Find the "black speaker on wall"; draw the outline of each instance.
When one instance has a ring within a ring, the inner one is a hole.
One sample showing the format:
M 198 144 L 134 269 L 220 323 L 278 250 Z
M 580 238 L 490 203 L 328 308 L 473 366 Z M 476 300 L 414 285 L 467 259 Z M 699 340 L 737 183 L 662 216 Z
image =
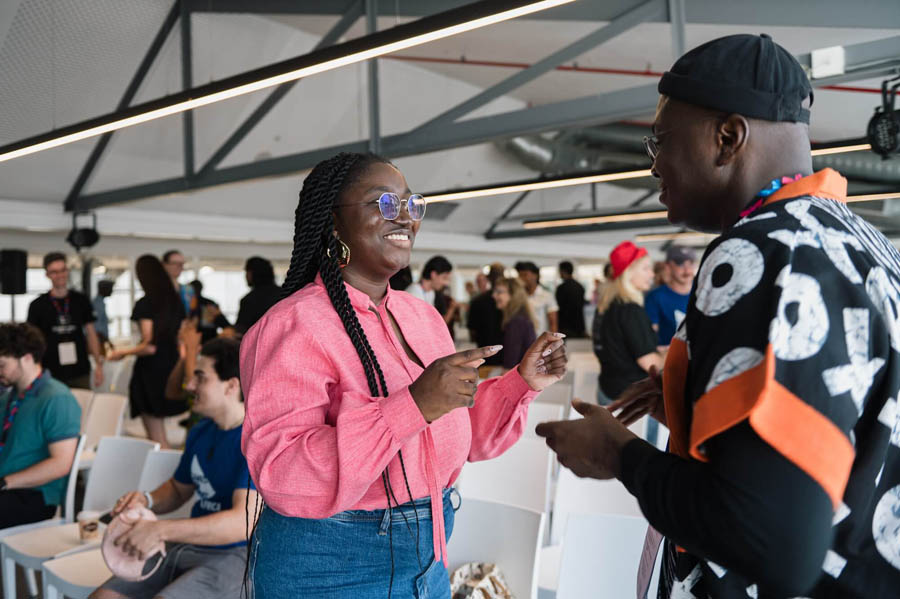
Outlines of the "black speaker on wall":
M 23 250 L 9 249 L 0 250 L 0 293 L 7 294 L 24 294 L 26 290 L 27 253 Z

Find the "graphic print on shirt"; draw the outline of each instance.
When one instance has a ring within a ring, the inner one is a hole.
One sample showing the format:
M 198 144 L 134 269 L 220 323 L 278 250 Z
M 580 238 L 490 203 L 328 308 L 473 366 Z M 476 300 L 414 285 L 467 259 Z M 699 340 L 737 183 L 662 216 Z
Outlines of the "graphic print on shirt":
M 743 239 L 733 238 L 722 243 L 703 261 L 698 278 L 696 301 L 697 308 L 706 315 L 712 317 L 729 311 L 737 301 L 754 289 L 759 282 L 764 271 L 763 256 L 756 245 Z
M 199 497 L 200 505 L 203 509 L 209 512 L 216 512 L 221 511 L 222 507 L 221 502 L 210 501 L 215 495 L 215 490 L 207 477 L 200 464 L 197 455 L 194 455 L 191 464 L 191 477 Z
M 816 354 L 823 346 L 829 330 L 829 319 L 818 281 L 810 275 L 792 272 L 790 264 L 781 271 L 776 279 L 776 285 L 782 288 L 776 317 L 771 324 L 769 335 L 776 357 L 782 360 L 803 360 Z
M 687 344 L 684 393 L 690 448 L 730 426 L 714 407 L 736 389 L 759 389 L 759 399 L 745 398 L 748 419 L 758 402 L 768 402 L 770 417 L 791 414 L 787 400 L 815 411 L 815 424 L 779 420 L 792 439 L 810 439 L 810 448 L 829 434 L 828 450 L 840 446 L 834 462 L 817 465 L 815 459 L 795 464 L 820 484 L 834 502 L 834 540 L 823 561 L 819 580 L 806 596 L 814 598 L 837 596 L 895 597 L 900 579 L 900 329 L 900 253 L 878 232 L 838 201 L 806 196 L 765 205 L 712 243 L 702 261 L 686 318 L 674 337 Z M 763 590 L 734 570 L 718 566 L 707 557 L 675 552 L 669 541 L 664 562 L 662 596 L 734 599 L 763 594 Z M 733 379 L 727 393 L 715 389 Z M 699 405 L 704 411 L 702 420 L 693 418 Z M 828 477 L 842 481 L 825 489 Z M 767 439 L 779 433 L 770 428 Z

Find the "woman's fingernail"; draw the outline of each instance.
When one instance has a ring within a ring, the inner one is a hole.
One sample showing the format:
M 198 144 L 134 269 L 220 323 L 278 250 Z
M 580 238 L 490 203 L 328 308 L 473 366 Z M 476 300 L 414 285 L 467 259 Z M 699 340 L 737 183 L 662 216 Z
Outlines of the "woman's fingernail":
M 543 359 L 540 359 L 536 361 L 535 366 L 537 367 L 542 365 L 545 363 Z
M 536 368 L 536 372 L 539 374 L 545 374 L 547 371 L 546 367 L 541 366 L 541 367 Z
M 491 352 L 492 351 L 499 351 L 504 347 L 501 345 L 494 345 L 489 348 Z
M 557 332 L 553 333 L 552 334 L 556 337 L 561 338 L 565 338 L 566 336 L 565 334 Z
M 548 356 L 553 352 L 553 348 L 547 348 L 541 355 L 542 357 L 546 357 Z

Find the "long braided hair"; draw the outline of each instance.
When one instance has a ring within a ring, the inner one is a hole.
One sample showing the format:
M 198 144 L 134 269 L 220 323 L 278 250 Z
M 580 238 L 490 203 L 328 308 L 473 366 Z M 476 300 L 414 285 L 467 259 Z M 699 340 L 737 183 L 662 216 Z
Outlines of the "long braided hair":
M 387 397 L 388 391 L 383 372 L 352 305 L 344 283 L 339 262 L 340 246 L 334 233 L 333 208 L 346 188 L 365 174 L 369 167 L 375 164 L 391 164 L 387 159 L 372 153 L 339 153 L 333 157 L 318 163 L 304 180 L 295 214 L 295 224 L 292 255 L 289 268 L 282 286 L 282 298 L 287 297 L 312 282 L 320 274 L 329 297 L 351 340 L 362 365 L 371 396 Z M 399 504 L 391 486 L 387 467 L 381 475 L 389 510 Z M 401 452 L 399 456 L 409 501 L 413 501 Z M 393 545 L 391 535 L 391 579 L 388 598 L 392 590 L 394 567 Z M 419 558 L 419 529 L 418 514 L 414 508 L 416 516 L 416 553 Z M 390 524 L 387 531 L 392 534 Z M 407 521 L 407 528 L 412 531 Z

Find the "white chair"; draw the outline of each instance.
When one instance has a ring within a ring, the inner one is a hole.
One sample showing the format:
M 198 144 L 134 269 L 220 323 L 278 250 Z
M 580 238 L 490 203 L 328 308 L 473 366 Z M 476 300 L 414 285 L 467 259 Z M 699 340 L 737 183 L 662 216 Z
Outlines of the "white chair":
M 63 556 L 43 563 L 43 599 L 58 599 L 61 595 L 73 599 L 86 599 L 90 593 L 104 582 L 112 575 L 105 563 L 99 548 Z M 147 453 L 141 473 L 140 479 L 136 488 L 142 491 L 152 491 L 171 478 L 177 467 L 183 452 L 172 450 L 160 450 Z M 193 502 L 186 502 L 187 514 L 183 516 L 184 507 L 161 518 L 188 517 Z
M 110 393 L 98 393 L 94 395 L 83 431 L 87 437 L 87 442 L 81 463 L 81 469 L 91 469 L 97 450 L 97 445 L 103 437 L 116 437 L 121 434 L 122 424 L 125 412 L 128 405 L 128 400 L 126 396 Z
M 78 440 L 72 464 L 69 471 L 63 505 L 58 507 L 56 515 L 52 518 L 43 521 L 15 526 L 0 530 L 0 539 L 39 528 L 59 525 L 74 522 L 74 506 L 75 492 L 79 463 L 85 443 L 85 436 L 81 435 Z M 33 570 L 28 569 L 26 573 L 26 580 L 29 590 L 29 596 L 35 596 L 37 592 L 37 586 Z
M 580 478 L 566 468 L 561 468 L 557 479 L 550 525 L 550 545 L 542 549 L 539 585 L 541 589 L 557 590 L 559 582 L 561 556 L 567 541 L 564 537 L 570 516 L 574 514 L 612 514 L 636 517 L 642 517 L 638 502 L 618 480 L 603 481 L 587 478 Z
M 100 442 L 93 466 L 87 480 L 83 509 L 104 513 L 110 510 L 121 495 L 137 487 L 147 454 L 158 449 L 158 444 L 142 440 L 108 437 L 104 437 Z M 15 566 L 18 564 L 29 570 L 39 569 L 44 561 L 71 551 L 79 551 L 96 546 L 100 542 L 84 544 L 80 541 L 77 523 L 66 523 L 54 526 L 46 526 L 5 536 L 0 541 L 0 554 L 4 592 L 4 597 L 15 598 L 16 594 Z
M 182 452 L 177 450 L 161 450 L 148 453 L 137 489 L 141 491 L 153 491 L 173 476 L 181 459 Z M 197 498 L 196 492 L 193 497 L 183 505 L 174 511 L 160 516 L 161 519 L 170 519 L 189 518 L 194 504 Z
M 557 599 L 616 599 L 635 596 L 636 588 L 636 579 L 647 523 L 643 518 L 613 514 L 573 515 L 569 517 L 562 554 Z
M 99 549 L 91 549 L 45 561 L 42 566 L 42 599 L 86 599 L 98 587 L 112 576 Z
M 534 403 L 549 403 L 563 406 L 565 417 L 569 413 L 573 396 L 573 385 L 566 380 L 574 380 L 574 374 L 570 371 L 563 380 L 552 385 L 543 390 L 534 400 Z
M 539 512 L 546 512 L 552 466 L 551 452 L 542 439 L 523 437 L 506 452 L 494 459 L 466 464 L 462 471 L 458 483 L 459 491 L 464 498 L 480 499 L 524 507 Z
M 72 388 L 70 390 L 81 408 L 81 418 L 80 429 L 83 433 L 87 421 L 87 417 L 94 394 L 94 391 L 82 389 Z
M 515 596 L 520 599 L 536 599 L 539 549 L 543 542 L 545 513 L 494 502 L 463 498 L 460 509 L 456 514 L 452 535 L 448 544 L 448 556 L 451 571 L 468 562 L 487 562 L 497 564 Z
M 604 481 L 588 478 L 579 478 L 568 468 L 561 468 L 557 482 L 553 506 L 550 541 L 553 546 L 561 543 L 567 527 L 567 521 L 571 514 L 612 514 L 641 517 L 642 515 L 637 499 L 616 479 Z
M 523 434 L 523 438 L 538 438 L 535 432 L 535 427 L 542 422 L 549 422 L 563 420 L 564 406 L 558 404 L 550 403 L 533 402 L 529 405 L 525 430 Z

